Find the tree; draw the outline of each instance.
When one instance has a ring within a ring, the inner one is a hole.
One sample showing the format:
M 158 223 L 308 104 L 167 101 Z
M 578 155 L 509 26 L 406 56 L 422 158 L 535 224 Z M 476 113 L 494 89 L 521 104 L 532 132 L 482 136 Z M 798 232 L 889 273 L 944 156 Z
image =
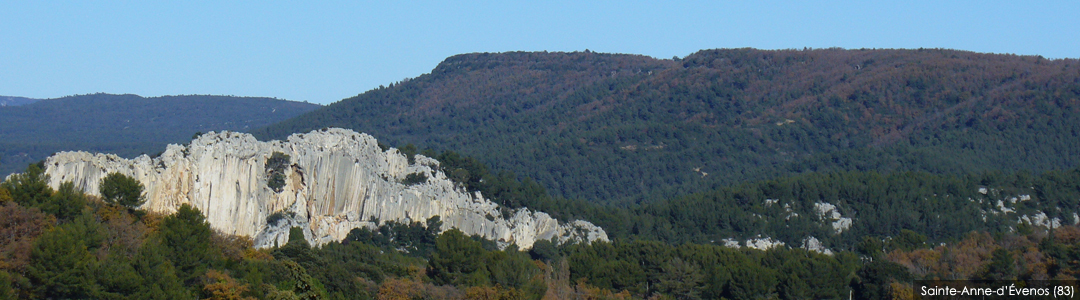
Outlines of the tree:
M 558 248 L 556 246 L 552 241 L 548 240 L 539 240 L 534 243 L 532 247 L 529 251 L 529 253 L 533 259 L 542 261 L 546 262 L 554 259 L 559 256 Z
M 92 298 L 97 294 L 98 287 L 93 279 L 94 257 L 88 250 L 88 246 L 81 241 L 80 231 L 67 224 L 45 233 L 35 241 L 27 274 L 33 286 L 32 291 L 37 298 Z
M 861 267 L 856 273 L 856 277 L 852 279 L 851 284 L 855 299 L 885 299 L 890 293 L 890 286 L 892 282 L 904 282 L 914 279 L 903 266 L 883 259 L 875 259 L 875 260 Z
M 523 288 L 537 275 L 541 273 L 539 269 L 526 253 L 518 251 L 515 246 L 512 245 L 504 251 L 499 251 L 491 252 L 486 260 L 486 267 L 490 276 L 491 283 L 505 287 L 519 288 Z
M 0 187 L 0 204 L 10 201 L 13 201 L 11 194 L 5 187 L 1 186 Z
M 193 293 L 184 287 L 183 281 L 178 277 L 176 268 L 167 257 L 169 250 L 156 240 L 148 239 L 141 247 L 133 260 L 132 265 L 141 280 L 140 289 L 133 295 L 133 299 L 195 299 Z
M 0 270 L 0 300 L 12 300 L 16 299 L 16 295 L 11 286 L 11 276 L 7 272 Z
M 133 209 L 142 205 L 145 201 L 143 194 L 144 187 L 139 181 L 131 177 L 117 172 L 114 172 L 107 175 L 100 183 L 100 192 L 106 203 L 116 204 Z
M 131 259 L 119 251 L 110 248 L 108 256 L 100 262 L 95 270 L 96 279 L 100 287 L 98 298 L 106 299 L 135 299 L 124 296 L 133 295 L 143 287 L 143 279 L 135 270 L 131 263 Z
M 274 151 L 271 155 L 272 156 L 265 161 L 265 171 L 267 174 L 267 186 L 271 188 L 275 192 L 282 192 L 285 185 L 285 181 L 286 177 L 285 172 L 286 168 L 290 162 L 290 156 L 281 152 Z
M 83 209 L 87 204 L 86 195 L 81 191 L 77 190 L 72 182 L 64 182 L 57 191 L 50 196 L 46 202 L 41 204 L 42 211 L 54 215 L 57 219 L 65 221 L 71 220 L 82 213 Z
M 203 290 L 211 296 L 206 299 L 217 300 L 254 300 L 255 298 L 242 296 L 242 294 L 250 290 L 247 285 L 239 283 L 237 281 L 227 274 L 216 270 L 208 270 L 206 277 L 211 281 L 204 286 Z
M 206 268 L 214 261 L 214 255 L 212 251 L 211 240 L 212 231 L 205 218 L 199 210 L 185 203 L 173 214 L 164 218 L 162 222 L 158 237 L 168 257 L 176 269 L 177 276 L 185 282 L 190 283 L 205 272 Z
M 1015 280 L 1018 273 L 1015 266 L 1015 260 L 1012 253 L 1007 250 L 1002 248 L 998 248 L 993 251 L 991 261 L 986 266 L 981 277 L 986 280 Z
M 437 284 L 472 285 L 479 285 L 485 283 L 488 277 L 481 263 L 483 259 L 487 254 L 480 242 L 472 240 L 457 229 L 451 229 L 440 235 L 436 240 L 435 251 L 429 261 L 429 274 Z
M 911 230 L 903 229 L 900 234 L 892 239 L 889 244 L 890 248 L 905 251 L 911 251 L 923 247 L 927 238 L 926 236 Z
M 660 276 L 660 281 L 658 285 L 660 291 L 674 296 L 679 299 L 699 299 L 704 286 L 704 273 L 701 272 L 700 267 L 692 262 L 683 261 L 681 258 L 676 257 L 665 264 L 663 268 L 663 272 Z
M 35 207 L 47 201 L 54 191 L 48 185 L 48 177 L 42 168 L 37 164 L 32 164 L 27 167 L 25 172 L 21 174 L 14 174 L 7 180 L 0 184 L 0 188 L 7 190 L 10 194 L 11 199 L 23 207 Z
M 290 272 L 291 280 L 294 284 L 291 290 L 280 291 L 274 290 L 270 296 L 271 299 L 293 299 L 306 300 L 325 299 L 325 289 L 319 281 L 311 277 L 303 267 L 295 262 L 288 260 L 281 261 Z
M 752 262 L 742 261 L 738 265 L 733 267 L 731 280 L 727 291 L 732 299 L 766 299 L 776 297 L 776 285 L 777 283 L 775 271 L 764 267 Z
M 54 217 L 41 213 L 39 209 L 23 207 L 14 203 L 0 203 L 0 225 L 0 270 L 5 269 L 11 271 L 14 276 L 25 271 L 25 267 L 29 264 L 30 257 L 34 241 L 42 234 L 50 230 L 55 221 Z

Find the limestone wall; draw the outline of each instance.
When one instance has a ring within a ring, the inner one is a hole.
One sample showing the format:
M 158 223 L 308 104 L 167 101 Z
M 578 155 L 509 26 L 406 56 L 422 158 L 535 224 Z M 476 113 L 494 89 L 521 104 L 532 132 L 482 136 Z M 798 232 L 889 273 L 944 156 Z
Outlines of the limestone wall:
M 478 234 L 506 245 L 512 243 L 526 249 L 538 240 L 556 237 L 561 241 L 572 239 L 588 241 L 608 240 L 604 230 L 584 220 L 562 225 L 545 213 L 519 209 L 508 219 L 502 218 L 497 205 L 478 194 L 466 193 L 439 171 L 437 160 L 417 155 L 413 165 L 394 148 L 382 152 L 373 136 L 342 129 L 329 129 L 291 136 L 285 141 L 260 142 L 248 134 L 229 132 L 203 134 L 187 146 L 171 145 L 158 157 L 141 156 L 134 159 L 126 159 L 108 154 L 92 154 L 84 152 L 63 152 L 46 159 L 46 172 L 50 177 L 49 184 L 56 189 L 63 181 L 70 181 L 87 193 L 98 194 L 99 181 L 111 172 L 119 172 L 133 177 L 144 183 L 148 200 L 143 209 L 170 214 L 186 202 L 204 212 L 212 227 L 226 233 L 253 237 L 258 248 L 286 243 L 289 226 L 303 226 L 308 241 L 316 245 L 344 238 L 349 231 L 360 226 L 376 226 L 371 221 L 423 221 L 436 214 L 443 220 L 443 229 L 456 228 L 468 234 Z M 286 184 L 279 194 L 268 187 L 265 163 L 274 151 L 290 155 L 291 165 L 286 171 Z M 424 173 L 430 178 L 424 183 L 407 186 L 399 182 L 411 173 Z M 282 211 L 287 218 L 278 224 L 267 225 L 267 215 Z

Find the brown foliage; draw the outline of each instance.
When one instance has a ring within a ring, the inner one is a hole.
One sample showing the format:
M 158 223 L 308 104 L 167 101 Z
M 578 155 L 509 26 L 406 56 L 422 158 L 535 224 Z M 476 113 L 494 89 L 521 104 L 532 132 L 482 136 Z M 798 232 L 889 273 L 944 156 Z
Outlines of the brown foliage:
M 499 286 L 476 286 L 467 288 L 465 292 L 465 299 L 474 300 L 520 300 L 524 299 L 524 294 L 518 290 L 513 288 L 507 288 Z
M 24 208 L 11 201 L 0 203 L 0 242 L 0 270 L 7 270 L 13 273 L 23 273 L 28 263 L 34 239 L 51 228 L 56 221 L 53 216 L 45 214 L 34 208 Z
M 1080 227 L 1072 226 L 1063 226 L 1055 229 L 1054 234 L 1055 241 L 1059 243 L 1068 244 L 1074 244 L 1080 241 Z
M 407 278 L 390 278 L 383 281 L 382 285 L 378 289 L 377 299 L 382 300 L 405 300 L 421 298 L 422 299 L 464 299 L 465 295 L 459 290 L 452 286 L 436 286 L 430 283 L 425 283 L 420 281 Z
M 609 290 L 596 287 L 587 284 L 585 277 L 579 280 L 575 289 L 576 294 L 574 298 L 577 299 L 596 300 L 605 299 L 631 299 L 630 291 L 624 290 L 618 293 L 614 293 Z
M 1038 280 L 1051 280 L 1048 272 L 1057 262 L 1039 250 L 1038 242 L 1047 236 L 1043 231 L 1023 236 L 1007 235 L 995 239 L 987 233 L 972 232 L 963 240 L 956 244 L 941 246 L 931 249 L 917 249 L 910 251 L 897 250 L 888 254 L 886 258 L 907 268 L 916 278 L 954 280 L 974 279 L 990 263 L 994 250 L 1003 249 L 1011 252 L 1016 261 L 1016 267 L 1020 277 Z M 1057 229 L 1056 241 L 1075 241 L 1075 236 L 1080 230 L 1073 226 L 1065 226 Z M 1060 274 L 1066 276 L 1074 272 L 1066 267 Z
M 894 300 L 907 300 L 914 299 L 914 288 L 910 283 L 892 282 L 889 287 L 890 298 Z
M 560 259 L 553 262 L 551 266 L 538 262 L 536 263 L 542 271 L 542 275 L 547 288 L 543 299 L 548 300 L 579 299 L 629 299 L 631 296 L 629 291 L 624 290 L 618 293 L 614 293 L 609 290 L 595 287 L 588 284 L 586 278 L 579 279 L 576 285 L 571 285 L 569 265 L 565 259 Z
M 910 252 L 906 252 L 898 250 L 892 252 L 887 255 L 888 260 L 899 264 L 905 267 L 914 275 L 918 278 L 923 278 L 928 275 L 937 274 L 942 271 L 941 258 L 941 252 L 934 249 L 917 249 Z
M 96 213 L 100 218 L 107 232 L 106 239 L 101 249 L 103 253 L 114 250 L 130 258 L 134 256 L 148 233 L 147 226 L 143 223 L 138 221 L 137 217 L 131 214 L 127 208 L 116 205 L 108 205 L 95 198 L 91 198 L 91 203 L 95 203 L 97 207 Z
M 0 204 L 11 201 L 13 200 L 10 193 L 6 188 L 0 187 Z
M 244 236 L 239 236 L 227 234 L 217 230 L 213 230 L 211 237 L 211 242 L 213 246 L 219 250 L 223 257 L 230 260 L 240 261 L 249 255 L 253 244 L 251 238 Z
M 212 269 L 206 272 L 206 277 L 210 282 L 204 286 L 203 290 L 211 295 L 206 299 L 217 300 L 253 300 L 256 298 L 243 296 L 241 295 L 249 290 L 247 285 L 240 284 L 228 274 Z
M 554 266 L 540 265 L 547 288 L 543 299 L 547 300 L 562 299 L 570 299 L 575 292 L 570 282 L 570 274 L 568 262 L 564 259 L 560 259 L 552 264 Z

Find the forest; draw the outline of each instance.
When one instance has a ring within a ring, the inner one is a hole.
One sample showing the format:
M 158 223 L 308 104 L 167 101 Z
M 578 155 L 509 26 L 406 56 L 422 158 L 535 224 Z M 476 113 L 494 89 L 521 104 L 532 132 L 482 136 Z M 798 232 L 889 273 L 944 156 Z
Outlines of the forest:
M 142 187 L 138 181 L 115 173 L 103 179 L 101 196 L 86 195 L 69 184 L 50 189 L 40 165 L 35 164 L 0 184 L 0 239 L 0 299 L 72 298 L 157 299 L 659 299 L 826 299 L 850 296 L 859 299 L 909 299 L 913 279 L 973 279 L 1022 280 L 1074 279 L 1080 271 L 1080 231 L 1071 212 L 1052 208 L 1075 208 L 1080 197 L 1080 169 L 1036 174 L 991 172 L 962 176 L 910 172 L 887 174 L 868 172 L 815 173 L 729 186 L 722 189 L 629 208 L 550 196 L 539 184 L 506 172 L 494 172 L 477 159 L 450 152 L 416 151 L 414 146 L 401 147 L 408 156 L 424 153 L 441 159 L 441 168 L 465 189 L 483 192 L 509 209 L 526 206 L 548 210 L 562 219 L 588 219 L 609 230 L 613 241 L 588 244 L 539 241 L 531 249 L 497 248 L 495 243 L 451 229 L 441 233 L 439 217 L 410 224 L 386 222 L 376 229 L 356 228 L 343 240 L 316 247 L 307 243 L 300 228 L 293 228 L 286 246 L 255 250 L 249 237 L 230 236 L 213 230 L 199 211 L 185 204 L 169 215 L 140 210 Z M 789 216 L 815 214 L 803 206 L 827 198 L 856 220 L 848 230 L 836 235 L 816 217 L 805 220 Z M 763 234 L 789 243 L 764 250 L 726 246 L 716 240 L 723 237 L 743 238 Z M 1045 226 L 1015 221 L 1018 215 L 1045 211 L 1064 219 L 1064 225 Z M 812 234 L 832 251 L 808 250 L 793 242 Z M 1015 195 L 1027 195 L 1000 213 L 990 212 L 995 199 L 1010 199 Z M 978 222 L 980 212 L 990 217 Z
M 143 154 L 153 155 L 161 151 L 169 143 L 186 144 L 195 133 L 224 130 L 244 131 L 281 121 L 318 108 L 319 105 L 268 98 L 192 95 L 153 97 L 146 98 L 135 95 L 89 94 L 42 100 L 19 106 L 0 106 L 0 159 L 0 177 L 19 171 L 28 164 L 39 161 L 56 152 L 77 150 L 110 153 L 131 158 Z
M 812 172 L 864 171 L 907 172 L 960 175 L 997 170 L 1027 170 L 1035 173 L 1080 163 L 1080 64 L 1074 59 L 1050 60 L 1035 56 L 1000 55 L 938 49 L 882 50 L 805 49 L 801 50 L 706 49 L 679 59 L 656 59 L 645 56 L 588 52 L 524 52 L 463 54 L 449 57 L 429 73 L 369 91 L 289 120 L 251 131 L 261 139 L 275 139 L 324 127 L 343 127 L 370 134 L 389 145 L 413 144 L 422 149 L 449 150 L 476 157 L 492 167 L 529 177 L 558 196 L 604 203 L 637 204 L 708 191 L 733 184 Z

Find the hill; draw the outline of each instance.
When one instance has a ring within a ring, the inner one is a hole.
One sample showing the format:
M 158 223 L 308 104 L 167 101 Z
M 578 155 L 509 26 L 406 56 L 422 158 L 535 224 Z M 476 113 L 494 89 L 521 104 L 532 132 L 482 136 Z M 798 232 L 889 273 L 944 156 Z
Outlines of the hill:
M 91 94 L 43 100 L 28 105 L 0 107 L 0 160 L 0 172 L 3 176 L 24 169 L 28 163 L 37 162 L 57 151 L 78 150 L 112 153 L 125 157 L 157 153 L 169 143 L 187 143 L 196 132 L 221 131 L 244 131 L 281 121 L 318 108 L 320 105 L 266 98 L 191 95 L 187 96 L 167 96 L 146 98 L 134 95 Z
M 39 99 L 35 99 L 22 97 L 0 96 L 0 107 L 9 106 L 16 106 L 28 104 L 33 103 L 39 101 Z
M 1080 164 L 1080 65 L 1075 59 L 1051 60 L 1035 57 L 933 49 L 901 50 L 791 50 L 722 49 L 701 51 L 678 60 L 661 60 L 643 56 L 586 52 L 471 54 L 449 57 L 428 74 L 376 89 L 280 123 L 251 131 L 262 140 L 325 127 L 342 127 L 365 132 L 391 144 L 416 144 L 419 148 L 448 149 L 476 157 L 493 167 L 531 177 L 560 196 L 620 203 L 665 198 L 709 190 L 735 183 L 812 172 L 855 171 L 923 171 L 940 174 L 964 174 L 992 170 L 1047 170 Z

